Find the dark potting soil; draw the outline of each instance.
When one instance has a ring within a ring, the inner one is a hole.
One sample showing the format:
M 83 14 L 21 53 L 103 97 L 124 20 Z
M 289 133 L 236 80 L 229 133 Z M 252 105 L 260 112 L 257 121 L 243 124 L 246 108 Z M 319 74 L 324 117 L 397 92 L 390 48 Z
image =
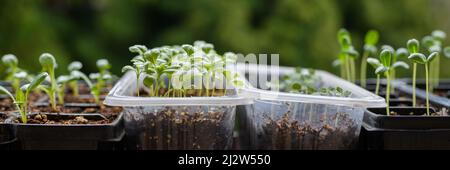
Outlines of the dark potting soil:
M 12 99 L 8 98 L 2 98 L 4 97 L 0 98 L 0 112 L 5 111 L 10 111 L 17 110 L 14 108 L 16 108 L 13 103 Z
M 83 116 L 65 116 L 53 115 L 39 114 L 35 114 L 37 115 L 28 116 L 28 124 L 62 124 L 66 125 L 75 124 L 91 124 L 89 125 L 96 124 L 108 124 L 112 122 L 113 120 L 105 118 L 103 119 L 92 119 L 86 118 Z M 13 121 L 17 122 L 15 123 L 22 123 L 20 119 L 17 119 Z
M 90 94 L 90 90 L 87 84 L 83 82 L 79 82 L 78 85 L 79 94 L 82 95 Z M 106 88 L 102 89 L 101 94 L 102 95 L 107 95 L 110 90 L 111 90 L 113 86 L 112 84 L 108 84 L 107 83 Z M 66 88 L 66 93 L 68 93 L 72 94 L 73 91 L 72 90 L 68 85 Z
M 112 107 L 101 105 L 103 106 L 93 107 L 66 107 L 58 105 L 56 111 L 51 108 L 51 107 L 47 105 L 43 106 L 39 106 L 33 106 L 31 109 L 32 112 L 39 113 L 99 113 L 109 119 L 114 119 L 121 113 L 123 109 L 120 107 Z
M 355 145 L 357 141 L 355 134 L 358 128 L 353 120 L 345 113 L 338 113 L 334 116 L 326 117 L 322 117 L 320 121 L 320 125 L 312 125 L 308 122 L 301 122 L 292 119 L 291 113 L 289 112 L 284 114 L 282 118 L 278 120 L 274 120 L 267 115 L 265 121 L 263 124 L 261 134 L 257 134 L 258 139 L 261 144 L 258 144 L 258 149 L 268 150 L 266 149 L 281 150 L 307 150 L 330 149 L 352 149 Z M 337 124 L 333 125 L 328 124 L 327 122 L 336 122 L 336 117 L 338 117 Z
M 225 114 L 221 112 L 197 112 L 193 113 L 181 112 L 167 108 L 158 112 L 146 114 L 144 116 L 144 121 L 141 120 L 130 123 L 138 127 L 136 139 L 142 142 L 136 147 L 140 149 L 174 150 L 176 149 L 185 150 L 216 149 L 220 150 L 227 149 L 229 141 L 232 137 L 232 129 L 225 129 L 226 125 L 223 124 L 226 120 Z
M 85 95 L 87 94 L 83 95 L 75 96 L 71 94 L 66 93 L 66 96 L 65 94 L 64 99 L 65 103 L 95 103 L 95 99 L 91 96 L 93 95 Z M 100 96 L 100 98 L 101 100 L 105 98 L 105 96 Z

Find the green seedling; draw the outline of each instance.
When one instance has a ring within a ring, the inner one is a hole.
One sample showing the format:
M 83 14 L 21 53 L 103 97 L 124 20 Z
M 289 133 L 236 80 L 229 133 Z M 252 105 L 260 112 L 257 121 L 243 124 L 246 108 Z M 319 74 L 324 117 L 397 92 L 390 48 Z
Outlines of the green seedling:
M 63 105 L 64 103 L 64 94 L 67 84 L 72 82 L 76 82 L 79 78 L 74 76 L 68 75 L 62 75 L 58 77 L 56 81 L 57 83 L 57 88 L 58 104 Z M 45 89 L 49 89 L 47 88 L 42 88 Z M 41 86 L 44 87 L 46 86 Z
M 391 72 L 397 68 L 400 67 L 407 69 L 409 68 L 409 65 L 402 61 L 398 61 L 394 63 L 393 64 L 392 60 L 394 53 L 395 52 L 391 49 L 387 48 L 382 51 L 379 56 L 381 65 L 379 65 L 375 71 L 375 74 L 380 74 L 384 73 L 385 76 L 387 81 L 386 96 L 386 100 L 387 104 L 386 111 L 387 115 L 390 115 L 390 110 L 389 106 L 391 87 Z
M 0 92 L 2 92 L 6 94 L 12 99 L 18 110 L 21 118 L 22 123 L 27 123 L 28 105 L 28 97 L 29 93 L 35 89 L 44 81 L 47 76 L 49 76 L 48 73 L 44 72 L 36 76 L 31 82 L 31 83 L 23 85 L 20 89 L 21 90 L 16 91 L 16 92 L 15 96 L 5 88 L 1 86 L 0 87 Z
M 78 97 L 79 95 L 78 81 L 77 80 L 79 79 L 70 79 L 68 83 L 70 88 L 71 88 L 73 96 Z M 80 71 L 82 69 L 83 65 L 82 63 L 78 61 L 73 61 L 75 62 L 70 63 L 68 67 L 68 70 L 71 74 L 74 71 Z
M 429 36 L 425 36 L 422 40 L 422 45 L 427 49 L 430 54 L 434 52 L 439 52 L 437 53 L 441 54 L 443 48 L 442 45 L 446 38 L 446 33 L 440 30 L 435 30 Z M 434 91 L 432 90 L 439 85 L 440 71 L 440 55 L 430 63 L 430 91 Z M 445 54 L 445 47 L 444 49 L 444 56 Z
M 356 60 L 359 55 L 359 54 L 353 47 L 350 35 L 348 31 L 344 29 L 340 29 L 338 33 L 338 40 L 341 47 L 341 52 L 340 50 L 339 58 L 341 69 L 341 73 L 345 73 L 344 76 L 347 80 L 353 82 L 353 84 L 356 80 L 355 60 Z
M 378 67 L 382 66 L 379 60 L 375 58 L 367 58 L 367 63 L 368 63 L 375 69 L 380 68 Z M 377 75 L 376 84 L 375 94 L 378 95 L 379 93 L 380 82 L 381 72 L 376 72 L 375 74 Z
M 103 79 L 103 81 L 107 80 L 111 78 L 111 76 L 107 74 L 102 78 L 101 78 L 100 73 L 93 73 L 88 76 L 82 72 L 76 70 L 72 72 L 71 73 L 70 78 L 75 79 L 80 79 L 84 80 L 90 89 L 90 91 L 94 98 L 95 102 L 99 105 L 101 105 L 100 98 L 100 94 L 101 94 L 97 84 L 96 83 L 98 83 L 100 78 L 101 79 Z M 92 81 L 93 79 L 94 81 Z M 94 83 L 92 82 L 96 82 Z
M 365 88 L 366 86 L 366 79 L 367 65 L 367 61 L 368 57 L 376 55 L 377 51 L 376 43 L 377 45 L 379 38 L 379 33 L 375 30 L 371 30 L 366 34 L 365 39 L 364 52 L 362 57 L 361 64 L 360 77 L 360 81 L 361 87 Z
M 412 61 L 413 65 L 412 85 L 413 91 L 412 97 L 413 103 L 413 107 L 416 107 L 416 77 L 417 67 L 417 63 L 413 61 L 410 58 L 410 56 L 414 54 L 419 53 L 420 44 L 419 43 L 416 39 L 412 39 L 407 42 L 407 47 L 410 54 L 411 55 L 407 58 L 409 59 Z
M 432 61 L 438 57 L 439 57 L 439 53 L 437 52 L 435 52 L 431 53 L 427 58 L 424 54 L 415 52 L 417 53 L 413 53 L 407 58 L 409 59 L 413 62 L 419 64 L 423 64 L 425 67 L 425 73 L 426 79 L 425 77 L 426 83 L 426 101 L 427 113 L 428 117 L 430 115 L 429 104 L 429 65 Z
M 55 75 L 55 69 L 57 66 L 56 60 L 55 59 L 52 54 L 47 53 L 45 53 L 40 56 L 39 61 L 42 67 L 43 72 L 47 72 L 49 74 L 50 80 L 50 86 L 42 86 L 42 90 L 47 93 L 50 99 L 51 108 L 54 110 L 57 110 L 56 103 L 56 99 L 55 95 L 56 95 L 58 89 L 56 80 Z
M 134 45 L 129 48 L 129 51 L 134 53 L 138 53 L 138 55 L 134 57 L 131 61 L 133 64 L 132 66 L 128 65 L 127 65 L 122 68 L 122 72 L 134 71 L 137 80 L 136 87 L 137 96 L 140 96 L 140 80 L 141 74 L 145 72 L 148 67 L 149 62 L 147 62 L 144 58 L 144 53 L 147 52 L 147 47 L 146 47 L 142 45 Z
M 12 86 L 14 90 L 18 90 L 20 87 L 21 76 L 19 75 L 20 76 L 16 75 L 19 74 L 23 75 L 23 74 L 19 72 L 24 72 L 18 67 L 18 60 L 16 56 L 12 54 L 7 54 L 2 57 L 2 62 L 7 68 L 7 75 L 5 80 L 10 81 Z

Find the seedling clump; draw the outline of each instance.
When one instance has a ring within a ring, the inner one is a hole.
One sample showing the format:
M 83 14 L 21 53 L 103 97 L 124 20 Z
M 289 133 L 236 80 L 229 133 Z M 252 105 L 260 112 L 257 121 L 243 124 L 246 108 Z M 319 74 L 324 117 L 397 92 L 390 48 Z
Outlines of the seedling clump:
M 419 52 L 419 43 L 417 40 L 413 39 L 408 41 L 408 48 L 411 54 L 409 55 L 408 59 L 409 59 L 413 62 L 415 66 L 418 64 L 423 64 L 425 67 L 425 73 L 426 79 L 425 77 L 426 83 L 426 101 L 427 113 L 428 117 L 430 115 L 429 104 L 429 64 L 435 59 L 439 57 L 439 53 L 437 52 L 433 52 L 427 57 L 423 54 Z M 413 90 L 413 95 L 414 107 L 415 105 L 415 71 L 414 69 L 413 85 L 414 91 Z
M 385 76 L 387 81 L 386 96 L 386 101 L 387 105 L 386 110 L 387 115 L 391 114 L 390 113 L 389 108 L 389 104 L 391 88 L 391 79 L 392 71 L 399 67 L 402 67 L 406 69 L 409 69 L 409 65 L 402 61 L 397 61 L 393 63 L 392 60 L 393 54 L 394 56 L 394 52 L 392 49 L 386 48 L 380 54 L 380 60 L 379 60 L 381 64 L 376 68 L 375 73 L 376 75 L 384 73 Z
M 235 54 L 229 52 L 221 55 L 216 52 L 212 44 L 202 41 L 197 41 L 192 45 L 187 44 L 171 46 L 165 46 L 149 49 L 142 45 L 135 45 L 128 48 L 135 55 L 131 61 L 132 64 L 122 68 L 122 72 L 132 72 L 137 81 L 134 92 L 135 95 L 143 96 L 143 90 L 148 97 L 168 98 L 193 97 L 214 97 L 230 95 L 236 95 L 235 91 L 230 89 L 244 85 L 239 79 L 239 75 L 234 73 L 226 67 L 226 64 L 235 62 L 237 58 Z M 130 136 L 141 142 L 136 145 L 144 149 L 226 149 L 232 136 L 232 114 L 229 106 L 193 106 L 189 107 L 181 106 L 169 106 L 165 107 L 155 107 L 154 109 L 143 112 L 144 120 L 131 120 L 130 126 L 137 129 L 138 133 Z

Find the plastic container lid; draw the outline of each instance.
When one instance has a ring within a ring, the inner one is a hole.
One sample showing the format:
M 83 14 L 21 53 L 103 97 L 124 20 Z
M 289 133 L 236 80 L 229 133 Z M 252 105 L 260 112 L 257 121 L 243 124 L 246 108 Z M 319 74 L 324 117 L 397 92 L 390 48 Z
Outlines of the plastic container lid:
M 213 105 L 225 106 L 232 105 L 241 105 L 252 104 L 253 100 L 247 97 L 243 97 L 240 93 L 234 95 L 219 97 L 139 97 L 130 95 L 135 91 L 136 75 L 132 72 L 127 72 L 113 88 L 110 92 L 106 97 L 104 103 L 105 105 L 114 106 L 136 106 L 191 106 L 206 105 L 204 106 Z
M 352 93 L 351 97 L 340 97 L 324 96 L 314 95 L 298 94 L 265 90 L 258 89 L 254 87 L 246 80 L 246 88 L 242 89 L 241 94 L 253 97 L 254 99 L 267 100 L 274 100 L 296 102 L 312 103 L 323 104 L 338 105 L 354 107 L 386 107 L 385 99 L 366 90 L 350 82 L 344 80 L 336 76 L 325 71 L 320 70 L 316 70 L 316 74 L 321 77 L 322 82 L 325 87 L 335 87 L 337 86 Z M 248 64 L 238 63 L 237 68 L 241 75 L 247 75 L 244 73 L 266 75 L 266 72 L 258 73 L 258 68 L 267 68 L 266 71 L 271 69 L 275 69 L 275 73 L 278 72 L 282 75 L 285 74 L 291 74 L 296 69 L 291 67 L 273 66 L 265 66 L 254 64 Z

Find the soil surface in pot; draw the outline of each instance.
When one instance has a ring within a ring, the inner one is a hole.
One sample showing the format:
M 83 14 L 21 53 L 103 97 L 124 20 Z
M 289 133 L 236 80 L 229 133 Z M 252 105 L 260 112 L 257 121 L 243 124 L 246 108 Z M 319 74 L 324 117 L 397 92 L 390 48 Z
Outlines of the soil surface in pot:
M 78 84 L 79 94 L 81 95 L 86 94 L 90 94 L 90 90 L 87 84 L 83 82 L 79 82 Z M 110 90 L 112 89 L 113 85 L 109 83 L 109 84 L 106 85 L 106 88 L 102 89 L 101 94 L 102 95 L 107 95 Z M 69 87 L 66 88 L 66 93 L 68 93 L 72 94 L 73 90 Z
M 5 111 L 12 111 L 16 110 L 16 108 L 13 103 L 12 99 L 1 96 L 0 99 L 0 112 Z
M 112 122 L 114 120 L 106 119 L 90 119 L 83 116 L 69 116 L 53 115 L 41 114 L 38 114 L 34 115 L 28 116 L 28 124 L 62 124 L 66 125 L 75 124 L 91 124 L 89 125 L 96 124 L 108 124 Z M 22 123 L 20 119 L 17 119 L 13 121 L 17 123 Z
M 95 100 L 92 95 L 83 95 L 75 96 L 71 94 L 66 93 L 66 96 L 65 94 L 64 99 L 65 103 L 95 103 Z M 104 100 L 105 96 L 103 94 L 101 97 L 100 95 L 100 100 Z
M 101 105 L 103 106 L 91 107 L 66 107 L 59 105 L 57 106 L 57 110 L 53 110 L 49 105 L 42 105 L 38 106 L 33 106 L 31 110 L 32 112 L 41 113 L 99 113 L 109 119 L 115 119 L 115 117 L 121 113 L 123 109 L 120 107 L 112 107 Z
M 258 146 L 258 149 L 273 149 L 277 150 L 290 149 L 312 150 L 323 149 L 350 149 L 355 146 L 356 140 L 355 133 L 357 129 L 356 123 L 345 113 L 338 113 L 334 116 L 324 117 L 320 118 L 320 125 L 312 125 L 308 122 L 300 122 L 297 120 L 292 119 L 291 113 L 287 111 L 280 120 L 274 120 L 267 116 L 267 117 L 262 128 L 262 134 L 258 134 L 258 138 L 260 138 L 260 142 L 262 145 Z M 335 122 L 335 124 L 331 124 L 328 122 Z M 337 116 L 339 121 L 335 121 Z

